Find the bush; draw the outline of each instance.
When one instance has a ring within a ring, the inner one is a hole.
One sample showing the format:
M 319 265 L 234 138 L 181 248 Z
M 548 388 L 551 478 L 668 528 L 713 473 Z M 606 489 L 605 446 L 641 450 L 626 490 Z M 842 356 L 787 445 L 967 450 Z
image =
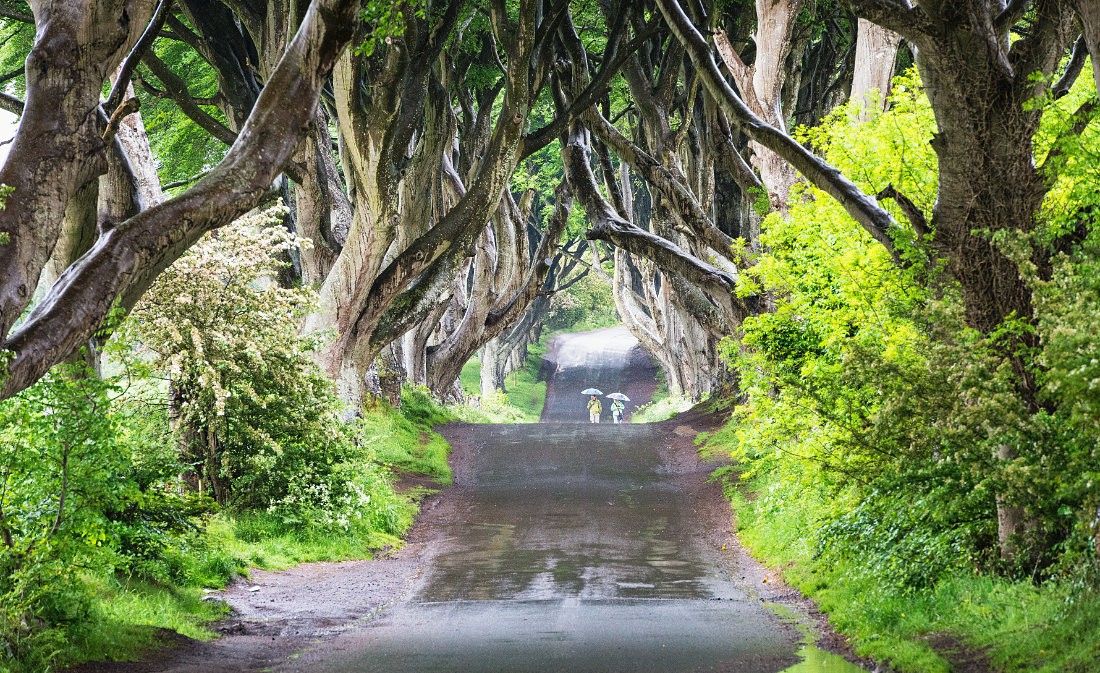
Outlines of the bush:
M 123 509 L 123 503 L 134 498 L 138 488 L 129 477 L 127 448 L 120 442 L 108 395 L 114 388 L 75 365 L 56 368 L 35 386 L 0 404 L 0 643 L 5 657 L 22 662 L 30 670 L 51 659 L 67 640 L 69 628 L 87 619 L 91 601 L 74 569 L 80 566 L 102 572 L 113 567 L 111 513 Z

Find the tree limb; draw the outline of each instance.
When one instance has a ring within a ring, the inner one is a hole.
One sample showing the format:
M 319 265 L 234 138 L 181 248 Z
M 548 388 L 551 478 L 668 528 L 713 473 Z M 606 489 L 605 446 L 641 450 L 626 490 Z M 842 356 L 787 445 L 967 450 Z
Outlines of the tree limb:
M 313 0 L 297 32 L 261 94 L 238 140 L 229 150 L 222 162 L 189 191 L 147 210 L 104 232 L 91 250 L 67 270 L 18 330 L 7 338 L 3 347 L 13 353 L 0 394 L 2 400 L 26 388 L 88 339 L 98 328 L 120 295 L 139 296 L 162 270 L 174 261 L 205 232 L 227 224 L 260 203 L 283 165 L 295 150 L 316 107 L 321 88 L 336 59 L 353 36 L 359 5 L 356 0 Z
M 138 62 L 156 39 L 170 12 L 174 0 L 161 0 L 145 31 L 124 61 L 117 74 L 115 82 L 103 106 L 107 114 L 113 118 L 116 110 L 121 103 L 131 80 L 132 74 Z
M 0 108 L 8 112 L 17 116 L 22 116 L 25 106 L 25 102 L 17 97 L 0 90 Z
M 236 141 L 237 135 L 220 121 L 201 108 L 195 101 L 188 89 L 187 83 L 175 73 L 150 50 L 142 55 L 141 61 L 164 86 L 165 91 L 187 116 L 214 137 L 227 145 L 231 145 Z
M 27 23 L 34 24 L 34 17 L 32 13 L 13 0 L 0 0 L 0 17 L 22 22 Z
M 892 216 L 872 197 L 866 194 L 840 171 L 809 151 L 785 133 L 763 121 L 750 110 L 722 76 L 710 53 L 707 43 L 685 14 L 676 0 L 657 0 L 657 4 L 676 35 L 683 42 L 704 83 L 722 108 L 748 137 L 774 152 L 788 162 L 812 184 L 836 199 L 855 220 L 860 223 L 869 234 L 889 250 L 895 248 L 890 234 L 897 226 Z
M 1057 100 L 1065 96 L 1076 81 L 1082 71 L 1087 58 L 1089 54 L 1084 36 L 1082 35 L 1075 41 L 1070 59 L 1063 74 L 1053 86 L 1051 90 L 1052 97 Z
M 736 310 L 733 295 L 736 289 L 737 278 L 695 257 L 668 240 L 644 230 L 618 216 L 600 194 L 593 174 L 588 162 L 588 147 L 582 131 L 574 130 L 563 150 L 563 162 L 571 190 L 581 202 L 591 226 L 586 238 L 607 241 L 633 253 L 653 260 L 662 268 L 675 271 L 721 300 L 728 298 L 725 311 L 743 319 L 745 312 Z

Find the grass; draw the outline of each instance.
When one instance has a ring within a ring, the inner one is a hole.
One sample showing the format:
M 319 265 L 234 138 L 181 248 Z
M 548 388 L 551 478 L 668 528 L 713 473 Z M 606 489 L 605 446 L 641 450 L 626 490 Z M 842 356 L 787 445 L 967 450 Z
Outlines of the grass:
M 282 570 L 301 563 L 371 558 L 377 551 L 402 545 L 400 536 L 379 531 L 375 522 L 358 521 L 341 533 L 290 527 L 268 512 L 219 513 L 207 521 L 197 548 L 179 550 L 186 562 L 185 576 L 173 586 L 119 576 L 106 576 L 89 573 L 84 578 L 92 609 L 86 623 L 72 629 L 67 643 L 59 644 L 60 659 L 69 664 L 98 659 L 133 660 L 143 656 L 162 642 L 165 629 L 193 639 L 208 640 L 217 636 L 207 626 L 227 614 L 228 608 L 223 602 L 202 600 L 207 590 L 223 588 L 230 580 L 252 568 Z M 381 406 L 360 421 L 362 437 L 374 451 L 378 460 L 397 473 L 425 474 L 441 485 L 451 483 L 451 472 L 446 460 L 450 446 L 430 427 L 453 419 L 452 415 L 430 399 L 425 390 L 410 388 L 405 391 L 401 411 Z M 417 507 L 412 500 L 424 493 L 423 488 L 384 506 L 386 529 L 403 532 L 411 525 Z M 0 672 L 32 670 L 11 668 L 0 659 Z
M 738 534 L 753 555 L 771 567 L 780 568 L 786 580 L 816 601 L 837 630 L 849 636 L 858 654 L 885 662 L 901 673 L 950 673 L 951 664 L 932 644 L 946 637 L 988 660 L 998 672 L 1084 673 L 1100 671 L 1100 594 L 1068 579 L 1041 585 L 978 574 L 946 576 L 929 589 L 907 590 L 885 586 L 871 578 L 856 558 L 827 563 L 818 559 L 813 541 L 814 511 L 822 511 L 825 504 L 794 497 L 781 485 L 761 476 L 752 481 L 725 485 L 737 516 Z
M 79 636 L 78 644 L 91 653 L 111 652 L 114 657 L 120 659 L 132 658 L 157 643 L 155 628 L 169 629 L 189 638 L 200 640 L 211 640 L 217 636 L 205 625 L 228 614 L 228 606 L 219 601 L 203 601 L 204 592 L 200 587 L 171 588 L 139 580 L 122 578 L 116 579 L 88 578 L 98 599 L 93 609 L 97 617 L 89 621 L 90 627 Z
M 467 396 L 477 400 L 476 406 L 469 403 L 449 408 L 457 417 L 468 422 L 491 423 L 536 423 L 540 419 L 546 396 L 546 382 L 537 379 L 551 334 L 547 334 L 537 343 L 529 346 L 527 360 L 524 367 L 508 375 L 505 382 L 508 391 L 486 396 L 480 394 L 480 361 L 475 357 L 464 365 L 460 378 L 461 385 Z
M 429 476 L 441 485 L 451 484 L 452 476 L 447 460 L 450 448 L 445 439 L 430 428 L 455 419 L 454 415 L 434 402 L 427 390 L 419 387 L 405 386 L 402 396 L 402 407 L 401 412 L 382 406 L 359 421 L 363 439 L 375 452 L 377 460 L 399 473 L 415 473 Z
M 691 408 L 694 404 L 689 398 L 681 396 L 667 396 L 661 399 L 656 399 L 648 404 L 643 405 L 636 410 L 631 417 L 631 423 L 646 423 L 659 422 L 670 418 Z

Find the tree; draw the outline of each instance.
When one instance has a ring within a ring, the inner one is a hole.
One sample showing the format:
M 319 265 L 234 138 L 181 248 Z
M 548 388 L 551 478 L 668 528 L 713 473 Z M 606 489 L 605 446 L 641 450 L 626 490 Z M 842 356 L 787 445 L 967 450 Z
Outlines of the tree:
M 299 141 L 329 71 L 351 38 L 359 3 L 342 0 L 319 0 L 310 4 L 278 67 L 273 71 L 233 146 L 221 163 L 187 192 L 116 223 L 104 222 L 92 248 L 71 265 L 21 325 L 12 330 L 31 301 L 34 286 L 59 237 L 65 209 L 74 196 L 105 171 L 110 144 L 115 142 L 118 121 L 130 108 L 103 109 L 99 96 L 104 83 L 124 57 L 129 63 L 148 47 L 142 36 L 150 16 L 147 3 L 121 1 L 109 2 L 32 2 L 38 33 L 27 66 L 27 100 L 20 128 L 8 159 L 0 170 L 0 182 L 12 189 L 0 218 L 0 266 L 4 271 L 0 294 L 0 329 L 5 335 L 4 349 L 10 353 L 1 394 L 5 398 L 27 387 L 94 334 L 115 302 L 131 307 L 155 276 L 207 231 L 221 226 L 258 204 Z
M 1032 145 L 1042 114 L 1031 102 L 1056 86 L 1057 71 L 1076 30 L 1076 20 L 1089 27 L 1089 12 L 1076 12 L 1066 3 L 1044 1 L 1003 3 L 978 1 L 910 4 L 871 0 L 854 0 L 847 3 L 859 16 L 898 33 L 917 48 L 917 65 L 926 84 L 939 129 L 932 143 L 938 157 L 939 188 L 930 219 L 896 191 L 884 190 L 882 197 L 894 197 L 919 239 L 929 232 L 932 252 L 946 261 L 949 274 L 960 286 L 968 324 L 990 339 L 1012 319 L 1028 324 L 1034 319 L 1032 295 L 1016 263 L 996 241 L 1006 231 L 1027 235 L 1035 230 L 1038 210 L 1048 185 L 1034 159 Z M 658 0 L 662 12 L 700 70 L 703 81 L 746 135 L 785 158 L 809 181 L 838 200 L 860 224 L 901 262 L 899 224 L 873 197 L 860 191 L 849 179 L 752 112 L 718 72 L 706 43 L 675 0 Z M 1038 346 L 1034 330 L 1025 328 L 999 340 L 1000 353 L 1015 371 L 1017 394 L 1036 412 L 1043 404 L 1036 396 L 1035 369 L 1029 355 Z M 1022 493 L 1001 495 L 998 514 L 1002 555 L 1011 559 L 1027 518 Z M 1037 248 L 1035 264 L 1049 269 L 1049 249 Z M 1016 449 L 1006 445 L 997 451 L 1000 461 L 1013 461 Z

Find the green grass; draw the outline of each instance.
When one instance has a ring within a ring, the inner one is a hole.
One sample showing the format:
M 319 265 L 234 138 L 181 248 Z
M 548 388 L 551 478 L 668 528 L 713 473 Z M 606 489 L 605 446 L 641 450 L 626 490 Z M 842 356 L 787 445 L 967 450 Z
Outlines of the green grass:
M 402 395 L 402 408 L 399 412 L 383 405 L 360 420 L 361 431 L 365 442 L 374 450 L 377 460 L 398 472 L 428 475 L 441 485 L 451 484 L 452 476 L 447 460 L 450 448 L 445 439 L 430 428 L 455 419 L 454 415 L 436 403 L 425 389 L 410 386 L 406 386 Z
M 464 365 L 460 378 L 460 382 L 466 395 L 477 402 L 450 407 L 451 411 L 461 420 L 480 423 L 536 423 L 540 419 L 546 396 L 546 382 L 537 380 L 542 364 L 542 358 L 553 335 L 546 334 L 539 343 L 529 345 L 526 366 L 506 376 L 506 392 L 485 396 L 480 395 L 480 361 L 475 357 Z
M 643 405 L 636 410 L 631 417 L 631 423 L 649 423 L 663 421 L 691 408 L 695 405 L 690 399 L 682 396 L 667 396 L 662 399 L 656 399 L 648 404 Z
M 400 535 L 380 531 L 381 527 L 402 534 L 411 524 L 416 511 L 415 498 L 424 493 L 422 489 L 377 507 L 372 521 L 358 520 L 342 531 L 317 531 L 288 525 L 268 512 L 221 512 L 208 520 L 196 548 L 178 550 L 183 586 L 170 586 L 124 577 L 88 573 L 83 580 L 92 605 L 88 620 L 68 631 L 68 641 L 57 644 L 59 660 L 68 664 L 97 659 L 132 660 L 145 656 L 161 642 L 165 628 L 193 639 L 208 640 L 217 636 L 207 626 L 227 613 L 225 603 L 201 600 L 207 589 L 220 589 L 249 568 L 280 570 L 305 562 L 366 559 L 380 551 L 402 546 Z M 441 485 L 451 483 L 451 472 L 446 460 L 450 446 L 430 427 L 455 418 L 421 389 L 406 389 L 401 411 L 381 406 L 360 420 L 361 437 L 373 450 L 377 459 L 396 472 L 426 474 Z M 38 670 L 12 667 L 0 660 L 0 673 Z
M 929 642 L 946 635 L 988 658 L 996 670 L 1005 672 L 1082 673 L 1100 670 L 1100 597 L 1095 590 L 1081 589 L 1068 580 L 1040 585 L 977 574 L 950 576 L 924 590 L 900 590 L 874 581 L 855 558 L 826 563 L 818 559 L 813 541 L 814 515 L 827 506 L 804 495 L 801 499 L 785 486 L 760 477 L 750 483 L 726 484 L 737 518 L 739 537 L 752 553 L 769 566 L 782 569 L 785 580 L 816 601 L 837 630 L 849 636 L 858 654 L 889 663 L 892 668 L 903 673 L 950 673 L 950 664 Z
M 372 530 L 366 526 L 353 526 L 342 534 L 334 534 L 330 531 L 315 533 L 307 529 L 287 528 L 272 516 L 262 512 L 219 517 L 210 526 L 210 534 L 218 539 L 218 544 L 243 562 L 245 566 L 270 570 L 282 570 L 302 563 L 323 561 L 328 562 L 371 558 L 378 550 L 401 547 L 401 537 Z M 408 529 L 415 510 L 410 506 L 405 509 L 402 529 Z
M 117 660 L 132 659 L 157 644 L 157 629 L 169 629 L 189 638 L 209 641 L 217 636 L 205 626 L 211 622 L 228 614 L 228 607 L 220 601 L 202 601 L 204 594 L 200 587 L 170 588 L 142 581 L 122 578 L 109 580 L 96 577 L 88 580 L 97 599 L 93 606 L 94 617 L 75 640 L 74 645 L 89 655 L 96 656 L 109 652 Z

